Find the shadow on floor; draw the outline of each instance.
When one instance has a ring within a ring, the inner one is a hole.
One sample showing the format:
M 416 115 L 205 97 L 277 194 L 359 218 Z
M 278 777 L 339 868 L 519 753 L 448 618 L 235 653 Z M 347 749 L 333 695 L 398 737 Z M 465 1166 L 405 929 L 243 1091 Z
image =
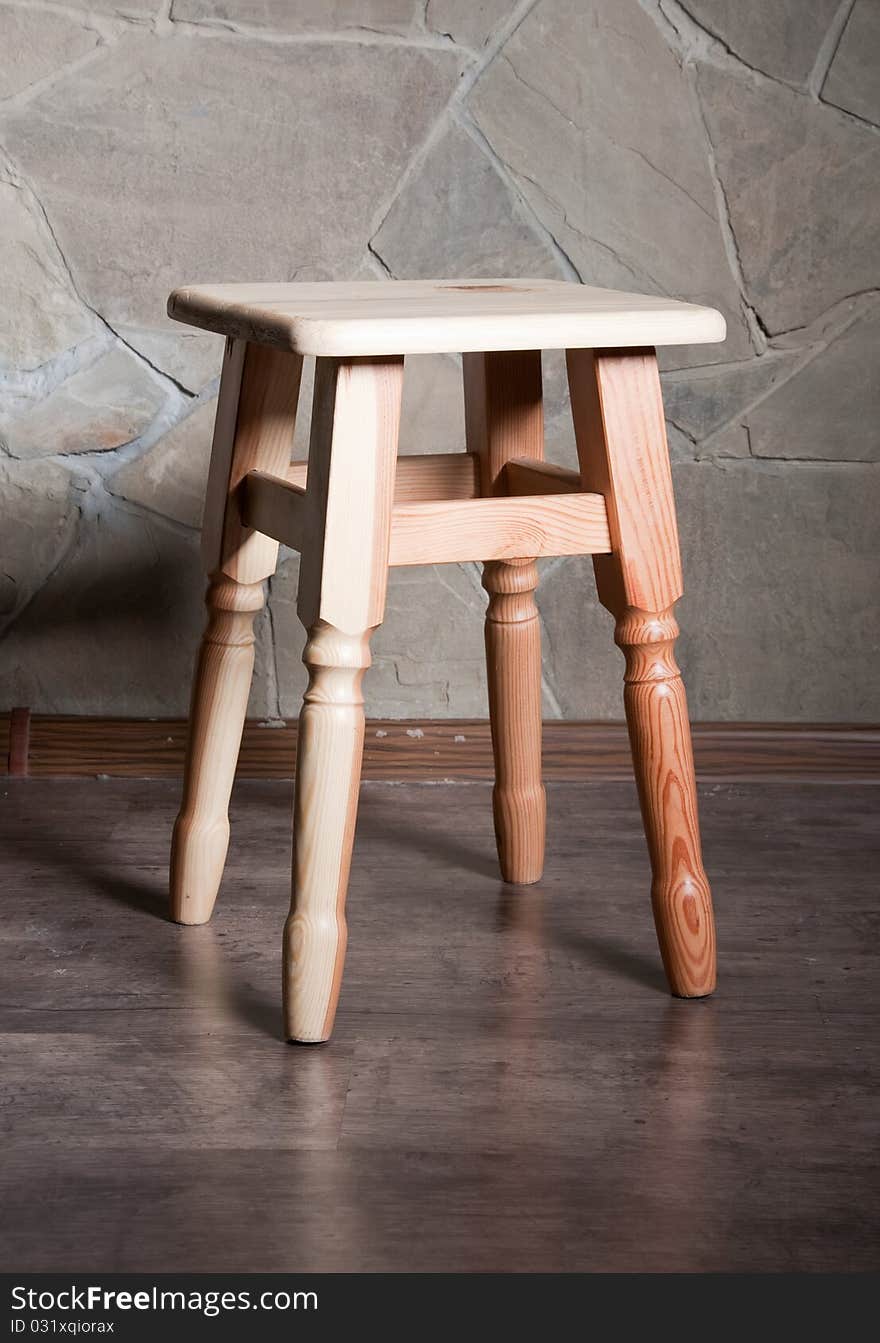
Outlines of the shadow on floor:
M 496 919 L 499 930 L 517 932 L 532 944 L 551 943 L 583 960 L 585 973 L 596 967 L 662 994 L 668 993 L 659 960 L 627 949 L 614 940 L 565 927 L 558 918 L 544 917 L 551 895 L 540 884 L 524 887 L 506 885 L 500 881 L 494 850 L 487 851 L 484 840 L 469 842 L 453 830 L 438 832 L 390 814 L 390 809 L 370 807 L 360 820 L 359 839 L 364 848 L 384 847 L 411 853 L 425 865 L 470 873 L 490 883 L 496 902 Z M 170 923 L 167 901 L 167 864 L 138 868 L 109 866 L 100 842 L 87 845 L 60 840 L 53 834 L 52 811 L 43 814 L 36 831 L 6 837 L 23 863 L 49 864 L 84 884 L 90 891 L 138 915 Z M 201 993 L 228 1014 L 275 1040 L 280 1036 L 280 1012 L 278 992 L 264 993 L 240 977 L 223 952 L 213 925 L 180 928 L 175 975 L 197 982 Z M 137 824 L 138 813 L 133 812 L 113 820 L 114 841 L 130 842 L 129 829 Z M 287 805 L 287 785 L 283 785 Z
M 539 882 L 531 886 L 506 885 L 501 881 L 495 854 L 487 855 L 484 848 L 466 843 L 453 833 L 430 831 L 377 815 L 374 810 L 365 826 L 370 842 L 378 841 L 391 847 L 408 849 L 422 859 L 449 867 L 456 866 L 493 882 L 497 890 L 497 917 L 499 929 L 515 928 L 554 938 L 558 945 L 582 957 L 587 966 L 600 966 L 618 976 L 666 995 L 668 989 L 658 954 L 656 960 L 627 949 L 611 939 L 570 932 L 553 925 L 539 931 L 535 922 L 535 912 L 540 910 L 547 897 Z

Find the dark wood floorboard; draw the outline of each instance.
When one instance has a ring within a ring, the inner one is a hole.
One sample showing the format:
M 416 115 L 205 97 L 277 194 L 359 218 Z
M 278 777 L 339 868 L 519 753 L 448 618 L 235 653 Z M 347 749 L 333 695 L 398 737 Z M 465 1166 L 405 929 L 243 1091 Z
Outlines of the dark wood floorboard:
M 9 1270 L 844 1270 L 878 1268 L 878 950 L 879 790 L 867 785 L 748 784 L 708 786 L 700 793 L 706 853 L 717 902 L 721 970 L 718 996 L 700 1003 L 674 1002 L 664 990 L 649 911 L 648 872 L 634 789 L 624 783 L 551 784 L 547 876 L 536 888 L 503 887 L 494 864 L 489 788 L 482 784 L 365 784 L 350 895 L 350 949 L 336 1038 L 328 1048 L 292 1048 L 279 1041 L 279 938 L 289 891 L 290 785 L 249 781 L 237 785 L 229 866 L 213 924 L 182 930 L 164 919 L 167 844 L 179 786 L 172 781 L 3 780 L 0 792 L 3 909 L 0 925 L 0 1261 Z

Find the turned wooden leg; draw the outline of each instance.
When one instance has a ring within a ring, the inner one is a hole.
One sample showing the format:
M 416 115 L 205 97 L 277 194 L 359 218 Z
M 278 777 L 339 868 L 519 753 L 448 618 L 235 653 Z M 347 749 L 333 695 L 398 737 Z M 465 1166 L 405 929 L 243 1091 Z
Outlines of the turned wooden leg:
M 497 847 L 503 880 L 524 885 L 538 881 L 542 875 L 545 843 L 546 800 L 541 778 L 542 723 L 540 626 L 533 594 L 537 586 L 537 569 L 531 558 L 487 562 L 483 572 L 483 585 L 490 597 L 485 628 L 489 703 L 495 770 L 493 809 Z M 463 360 L 467 446 L 480 460 L 480 494 L 490 496 L 504 493 L 504 466 L 513 459 L 542 461 L 544 443 L 540 351 L 465 353 Z
M 541 775 L 541 648 L 539 618 L 533 595 L 539 579 L 534 561 L 487 562 L 483 572 L 483 586 L 489 595 L 485 632 L 489 704 L 495 769 L 493 812 L 499 859 L 503 880 L 521 885 L 539 881 L 543 868 L 545 841 L 546 801 Z
M 171 917 L 179 923 L 204 923 L 210 918 L 223 872 L 229 837 L 228 807 L 246 711 L 254 661 L 254 618 L 264 603 L 263 580 L 275 571 L 278 543 L 244 526 L 240 512 L 239 489 L 248 471 L 257 468 L 273 473 L 283 473 L 290 457 L 302 362 L 298 356 L 230 339 L 224 356 L 202 533 L 202 557 L 210 577 L 207 599 L 209 618 L 197 664 L 193 688 L 183 801 L 174 829 L 170 870 Z
M 229 838 L 228 808 L 250 689 L 254 662 L 254 620 L 264 601 L 262 584 L 245 585 L 220 575 L 211 580 L 206 599 L 209 615 L 200 650 L 193 687 L 182 806 L 174 827 L 171 860 L 171 916 L 176 922 L 197 925 L 209 921 L 224 868 Z
M 299 722 L 294 820 L 294 855 L 291 908 L 283 938 L 284 1027 L 287 1039 L 304 1043 L 327 1041 L 332 1031 L 339 994 L 346 946 L 345 904 L 355 827 L 364 731 L 362 680 L 370 661 L 369 638 L 384 613 L 403 365 L 402 357 L 345 360 L 317 359 L 306 502 L 312 521 L 313 543 L 301 560 L 298 613 L 309 634 L 303 658 L 310 677 Z
M 345 904 L 357 810 L 364 732 L 362 678 L 370 663 L 369 632 L 350 636 L 321 621 L 311 629 L 303 658 L 310 678 L 299 720 L 294 817 L 293 898 L 284 933 L 284 1015 L 287 1038 L 303 1042 L 321 1042 L 330 1037 L 338 998 L 347 940 Z
M 679 630 L 671 609 L 656 614 L 627 608 L 616 622 L 615 640 L 626 658 L 624 701 L 637 785 L 652 867 L 652 905 L 662 959 L 671 991 L 679 997 L 698 997 L 711 993 L 715 986 L 715 937 L 711 895 L 702 860 L 691 736 L 684 686 L 674 656 L 674 642 Z
M 658 372 L 654 350 L 589 351 L 568 351 L 568 367 L 582 487 L 605 495 L 613 553 L 593 558 L 600 599 L 616 618 L 615 640 L 625 655 L 625 706 L 636 778 L 653 873 L 652 902 L 661 953 L 671 991 L 681 997 L 702 997 L 715 989 L 715 931 L 710 889 L 702 861 L 691 737 L 683 684 L 673 655 L 678 630 L 672 609 L 682 590 L 677 529 Z

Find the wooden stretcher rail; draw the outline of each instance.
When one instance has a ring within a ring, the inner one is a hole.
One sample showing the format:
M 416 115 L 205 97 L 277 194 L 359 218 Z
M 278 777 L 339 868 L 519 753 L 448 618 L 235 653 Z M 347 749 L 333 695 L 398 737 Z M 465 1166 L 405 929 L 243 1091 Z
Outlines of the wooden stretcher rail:
M 436 502 L 404 504 L 393 509 L 389 563 L 393 566 L 581 554 L 605 554 L 611 550 L 605 502 L 601 495 L 584 493 L 573 496 L 532 496 L 526 499 L 506 497 L 479 499 L 456 503 Z
M 579 554 L 604 554 L 611 550 L 605 501 L 600 494 L 581 493 L 488 498 L 450 499 L 395 503 L 392 513 L 389 565 L 394 566 L 416 565 Z M 245 525 L 299 551 L 308 544 L 309 518 L 306 490 L 288 479 L 254 471 L 247 476 L 243 508 Z
M 284 478 L 253 470 L 247 475 L 242 510 L 242 517 L 245 525 L 301 552 L 308 543 L 308 508 L 305 488 Z
M 455 500 L 476 498 L 479 493 L 479 464 L 475 453 L 456 452 L 447 454 L 433 454 L 418 456 L 402 456 L 397 458 L 395 486 L 395 503 L 420 500 L 448 499 Z M 304 461 L 290 463 L 286 476 L 289 482 L 305 488 L 308 463 Z
M 528 459 L 515 459 L 506 463 L 501 472 L 501 479 L 508 495 L 515 496 L 525 496 L 576 493 L 581 492 L 582 488 L 579 472 L 549 463 L 535 461 Z

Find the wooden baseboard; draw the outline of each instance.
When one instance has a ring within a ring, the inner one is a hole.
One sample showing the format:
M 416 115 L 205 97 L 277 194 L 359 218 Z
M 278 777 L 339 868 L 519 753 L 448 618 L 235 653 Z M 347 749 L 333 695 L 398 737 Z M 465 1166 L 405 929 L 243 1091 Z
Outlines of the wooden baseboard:
M 32 715 L 20 710 L 0 717 L 0 758 L 7 774 L 32 777 L 101 776 L 154 778 L 179 776 L 182 772 L 186 739 L 185 720 L 143 720 Z M 839 782 L 880 782 L 880 727 L 855 725 L 702 723 L 693 726 L 697 773 L 701 783 L 773 780 Z M 370 721 L 367 728 L 363 776 L 372 780 L 491 780 L 492 756 L 488 722 L 482 720 Z M 626 729 L 622 723 L 549 721 L 544 724 L 544 776 L 548 780 L 628 780 L 632 778 Z M 242 778 L 283 779 L 292 777 L 296 751 L 296 721 L 273 724 L 249 721 L 244 732 L 237 774 Z

